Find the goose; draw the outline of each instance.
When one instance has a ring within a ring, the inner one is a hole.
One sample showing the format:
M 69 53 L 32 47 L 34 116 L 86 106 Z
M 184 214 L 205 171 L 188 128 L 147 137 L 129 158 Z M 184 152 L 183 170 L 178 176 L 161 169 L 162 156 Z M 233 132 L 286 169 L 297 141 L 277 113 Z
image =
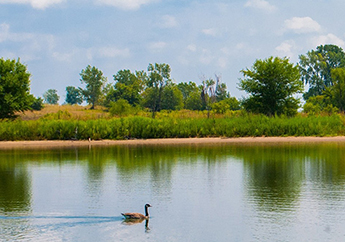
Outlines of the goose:
M 148 207 L 153 207 L 149 204 L 145 204 L 145 215 L 144 215 L 140 213 L 121 213 L 125 218 L 126 219 L 138 219 L 140 220 L 149 219 Z

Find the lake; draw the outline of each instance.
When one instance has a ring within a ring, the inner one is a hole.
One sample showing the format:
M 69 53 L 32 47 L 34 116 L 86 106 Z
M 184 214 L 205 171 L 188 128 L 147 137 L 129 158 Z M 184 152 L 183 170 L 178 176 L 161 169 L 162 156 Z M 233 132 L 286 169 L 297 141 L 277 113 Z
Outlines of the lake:
M 343 241 L 345 237 L 345 143 L 301 144 L 205 144 L 162 146 L 164 145 L 150 145 L 98 147 L 42 150 L 0 150 L 0 225 L 1 241 L 208 241 Z M 150 219 L 139 223 L 124 221 L 121 212 L 143 212 L 145 203 L 151 203 Z

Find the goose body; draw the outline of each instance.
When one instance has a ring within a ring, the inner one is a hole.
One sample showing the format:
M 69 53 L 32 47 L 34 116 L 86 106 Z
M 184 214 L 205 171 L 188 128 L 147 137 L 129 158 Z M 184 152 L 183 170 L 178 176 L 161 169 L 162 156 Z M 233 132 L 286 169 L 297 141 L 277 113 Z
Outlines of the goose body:
M 140 213 L 121 213 L 125 218 L 126 219 L 135 219 L 142 220 L 147 219 L 149 218 L 148 207 L 153 207 L 149 204 L 146 204 L 145 207 L 145 215 L 144 215 Z

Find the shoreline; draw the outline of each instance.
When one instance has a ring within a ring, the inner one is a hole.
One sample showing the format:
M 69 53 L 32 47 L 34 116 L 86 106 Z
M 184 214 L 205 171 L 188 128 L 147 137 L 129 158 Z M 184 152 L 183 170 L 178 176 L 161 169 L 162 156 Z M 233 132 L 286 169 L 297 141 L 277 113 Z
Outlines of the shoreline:
M 13 149 L 30 149 L 34 148 L 38 149 L 61 148 L 91 147 L 112 146 L 127 146 L 150 145 L 185 145 L 202 144 L 206 145 L 215 144 L 269 144 L 273 145 L 276 144 L 287 144 L 310 143 L 345 143 L 345 136 L 337 136 L 335 137 L 250 137 L 228 138 L 177 138 L 155 139 L 146 139 L 124 140 L 97 140 L 87 141 L 71 140 L 65 141 L 57 140 L 27 141 L 0 141 L 0 150 Z

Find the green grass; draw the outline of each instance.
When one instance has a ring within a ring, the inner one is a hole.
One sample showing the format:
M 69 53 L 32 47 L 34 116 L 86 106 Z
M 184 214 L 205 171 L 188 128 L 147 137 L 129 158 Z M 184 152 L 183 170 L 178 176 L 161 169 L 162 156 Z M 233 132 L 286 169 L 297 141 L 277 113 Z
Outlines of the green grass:
M 0 140 L 68 140 L 72 139 L 85 140 L 89 138 L 94 140 L 105 139 L 123 139 L 127 137 L 140 139 L 161 138 L 215 137 L 247 137 L 270 136 L 340 136 L 345 134 L 345 117 L 341 115 L 325 116 L 309 116 L 307 117 L 299 116 L 291 118 L 283 117 L 269 117 L 262 115 L 242 114 L 230 116 L 216 117 L 208 119 L 203 117 L 187 118 L 179 118 L 174 115 L 154 119 L 147 117 L 132 117 L 90 120 L 80 120 L 50 119 L 3 121 L 0 122 Z

